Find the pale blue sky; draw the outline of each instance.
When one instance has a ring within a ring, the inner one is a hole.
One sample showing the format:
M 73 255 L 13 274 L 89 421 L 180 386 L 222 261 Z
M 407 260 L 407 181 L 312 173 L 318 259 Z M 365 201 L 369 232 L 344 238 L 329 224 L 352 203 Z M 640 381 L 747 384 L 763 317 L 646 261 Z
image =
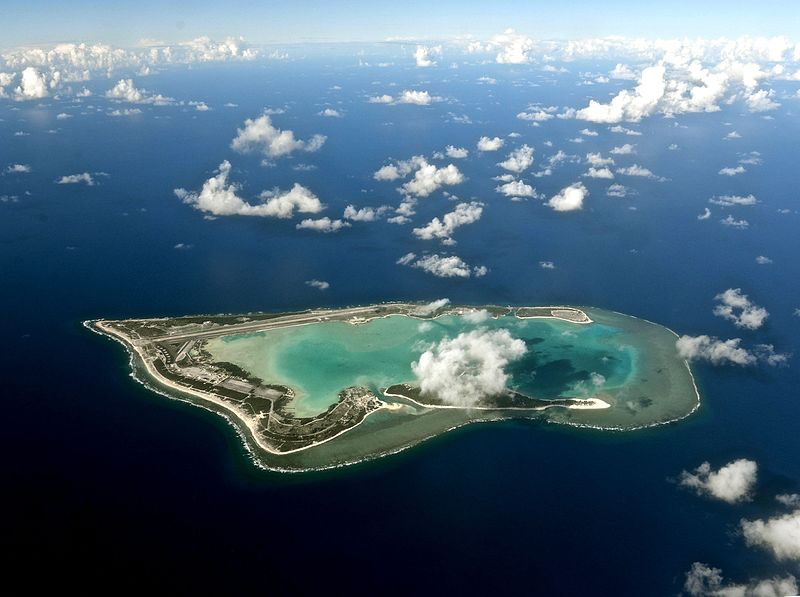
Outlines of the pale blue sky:
M 785 35 L 800 39 L 800 0 L 737 1 L 733 0 L 673 0 L 658 2 L 638 0 L 576 0 L 567 2 L 500 0 L 473 2 L 467 0 L 407 1 L 351 0 L 336 1 L 306 0 L 258 1 L 248 0 L 204 0 L 167 2 L 151 0 L 121 1 L 77 0 L 2 0 L 0 47 L 65 41 L 101 41 L 128 47 L 147 37 L 171 43 L 203 35 L 219 38 L 229 35 L 242 36 L 254 44 L 317 41 L 378 41 L 394 35 L 433 39 L 469 34 L 484 38 L 510 27 L 536 38 L 575 38 L 614 35 L 645 37 L 735 37 L 741 35 Z

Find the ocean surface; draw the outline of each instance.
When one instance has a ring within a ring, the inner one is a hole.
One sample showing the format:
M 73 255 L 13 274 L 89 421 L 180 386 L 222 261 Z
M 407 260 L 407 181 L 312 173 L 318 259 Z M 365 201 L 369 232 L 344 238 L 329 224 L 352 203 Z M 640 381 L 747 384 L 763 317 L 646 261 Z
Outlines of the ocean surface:
M 164 588 L 252 588 L 279 594 L 306 591 L 465 591 L 548 594 L 674 595 L 693 561 L 707 562 L 737 580 L 793 571 L 736 535 L 740 518 L 765 518 L 782 512 L 773 495 L 800 491 L 800 316 L 800 226 L 796 143 L 800 135 L 797 101 L 787 101 L 766 120 L 730 105 L 718 113 L 649 118 L 636 126 L 637 161 L 669 180 L 625 180 L 637 193 L 625 199 L 606 197 L 604 181 L 584 179 L 591 193 L 582 212 L 557 214 L 536 200 L 513 202 L 495 192 L 498 155 L 472 155 L 458 164 L 468 179 L 451 192 L 486 203 L 482 221 L 457 230 L 454 251 L 468 263 L 489 268 L 484 277 L 442 279 L 394 262 L 405 253 L 439 248 L 412 236 L 410 226 L 358 222 L 335 235 L 295 229 L 296 221 L 225 216 L 211 221 L 174 197 L 173 188 L 197 189 L 226 158 L 247 195 L 299 181 L 317 193 L 337 218 L 345 205 L 398 204 L 397 184 L 374 181 L 371 174 L 389 160 L 441 151 L 448 144 L 473 148 L 478 136 L 517 133 L 537 150 L 537 165 L 558 150 L 581 155 L 631 141 L 602 127 L 580 145 L 569 142 L 586 123 L 556 119 L 536 128 L 514 118 L 528 103 L 584 105 L 587 95 L 569 77 L 497 65 L 465 66 L 448 73 L 446 82 L 416 70 L 370 68 L 320 55 L 303 62 L 205 66 L 141 78 L 141 86 L 182 100 L 204 100 L 213 110 L 148 106 L 132 117 L 109 117 L 108 80 L 87 83 L 96 96 L 82 100 L 0 101 L 0 164 L 29 163 L 32 172 L 0 176 L 0 253 L 3 325 L 3 542 L 11 569 L 36 559 L 51 577 L 91 584 L 112 573 Z M 444 297 L 465 304 L 583 304 L 634 315 L 684 334 L 741 337 L 749 347 L 763 342 L 794 356 L 787 367 L 692 365 L 703 403 L 694 416 L 675 424 L 626 433 L 569 428 L 532 421 L 509 421 L 463 427 L 397 455 L 319 474 L 283 475 L 256 469 L 231 426 L 214 414 L 153 394 L 129 377 L 128 357 L 120 346 L 81 327 L 84 319 L 287 310 Z M 238 126 L 267 107 L 286 110 L 272 119 L 304 140 L 317 132 L 329 136 L 324 149 L 262 167 L 258 156 L 240 156 L 228 148 Z M 738 457 L 759 462 L 759 483 L 754 501 L 734 506 L 694 495 L 673 480 L 706 460 L 716 468 Z M 738 287 L 771 313 L 763 329 L 747 332 L 712 314 L 715 294 Z M 366 97 L 418 84 L 449 100 L 427 107 L 368 104 Z M 585 167 L 566 161 L 550 176 L 530 180 L 547 197 L 579 179 Z M 420 202 L 414 226 L 449 211 L 453 204 L 438 193 Z M 751 193 L 760 199 L 755 207 L 710 207 L 712 195 Z M 754 150 L 764 163 L 733 179 L 716 173 Z M 98 171 L 96 186 L 53 184 L 61 175 Z M 750 221 L 746 231 L 719 224 L 727 214 Z M 325 104 L 341 108 L 344 119 L 316 117 Z M 595 97 L 619 89 L 620 81 L 591 88 Z M 592 63 L 569 68 L 606 71 L 614 65 Z M 331 283 L 325 292 L 304 284 L 313 278 Z M 495 76 L 498 85 L 475 85 L 478 76 Z M 707 221 L 695 217 L 708 205 L 715 214 Z M 469 115 L 472 124 L 459 123 L 447 114 Z M 733 128 L 742 139 L 721 140 Z

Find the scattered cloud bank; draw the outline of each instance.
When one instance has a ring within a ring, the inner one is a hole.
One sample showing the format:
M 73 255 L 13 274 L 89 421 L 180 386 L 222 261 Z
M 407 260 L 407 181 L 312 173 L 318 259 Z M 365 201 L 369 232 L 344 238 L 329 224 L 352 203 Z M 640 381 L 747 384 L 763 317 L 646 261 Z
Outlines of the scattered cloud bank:
M 747 545 L 759 547 L 771 552 L 776 559 L 783 560 L 795 560 L 800 561 L 800 509 L 790 513 L 765 520 L 748 520 L 744 519 L 740 521 L 740 528 Z
M 750 500 L 757 480 L 757 462 L 745 459 L 738 459 L 727 464 L 716 471 L 712 470 L 709 462 L 704 462 L 692 472 L 683 471 L 680 476 L 680 485 L 694 489 L 700 495 L 706 495 L 730 503 L 734 503 Z
M 483 211 L 484 203 L 473 201 L 469 203 L 459 203 L 452 212 L 445 214 L 440 221 L 439 217 L 434 217 L 428 224 L 423 227 L 413 229 L 413 234 L 421 239 L 427 240 L 436 239 L 440 240 L 445 244 L 454 244 L 455 242 L 452 238 L 452 234 L 458 227 L 476 222 L 481 218 Z
M 760 328 L 769 316 L 767 310 L 757 305 L 749 300 L 748 296 L 743 294 L 740 288 L 725 290 L 714 298 L 721 303 L 714 307 L 713 314 L 719 317 L 722 317 L 733 322 L 735 326 L 751 330 L 755 330 Z
M 275 190 L 262 192 L 259 196 L 261 203 L 252 204 L 240 197 L 238 193 L 241 189 L 241 185 L 228 181 L 232 166 L 226 159 L 220 164 L 216 174 L 205 181 L 199 194 L 180 188 L 174 190 L 175 195 L 184 202 L 203 212 L 217 216 L 241 215 L 248 216 L 286 218 L 292 217 L 295 211 L 302 213 L 317 213 L 323 210 L 324 206 L 316 195 L 305 187 L 297 183 L 288 191 Z
M 588 189 L 583 184 L 579 182 L 564 188 L 557 194 L 550 199 L 547 203 L 553 210 L 563 212 L 581 210 L 585 199 L 589 194 Z
M 789 355 L 782 353 L 776 353 L 772 344 L 758 344 L 751 350 L 741 347 L 741 338 L 723 340 L 705 335 L 695 336 L 683 335 L 675 342 L 679 355 L 686 360 L 704 360 L 716 365 L 731 363 L 742 366 L 747 366 L 762 362 L 772 366 L 783 365 L 788 361 Z
M 505 393 L 508 376 L 504 369 L 507 364 L 522 357 L 527 350 L 524 341 L 512 337 L 508 330 L 479 329 L 461 333 L 453 339 L 446 338 L 422 354 L 417 362 L 412 363 L 412 369 L 422 393 L 434 396 L 446 404 L 467 407 L 474 406 L 484 397 Z
M 456 277 L 467 278 L 472 276 L 477 277 L 481 277 L 488 273 L 488 269 L 484 266 L 477 266 L 471 267 L 459 257 L 454 255 L 446 256 L 435 254 L 419 256 L 412 252 L 403 256 L 397 260 L 397 264 L 409 266 L 420 269 L 437 277 L 448 278 Z
M 270 158 L 287 156 L 296 151 L 313 152 L 318 151 L 324 144 L 327 138 L 323 135 L 316 134 L 307 141 L 296 139 L 292 130 L 281 130 L 274 126 L 269 115 L 265 114 L 255 119 L 245 119 L 244 128 L 237 129 L 237 135 L 231 143 L 231 148 L 235 151 L 245 154 L 259 152 Z
M 794 595 L 798 593 L 798 585 L 795 577 L 791 575 L 762 580 L 751 580 L 745 584 L 724 584 L 721 569 L 714 568 L 699 562 L 694 562 L 686 575 L 684 586 L 684 591 L 693 597 L 783 597 L 787 595 Z
M 215 41 L 207 37 L 200 37 L 190 41 L 173 45 L 158 44 L 131 50 L 117 48 L 106 44 L 64 43 L 46 47 L 26 47 L 10 50 L 0 54 L 0 98 L 11 97 L 18 101 L 40 99 L 52 94 L 70 90 L 69 84 L 112 76 L 115 71 L 126 70 L 146 75 L 159 68 L 171 65 L 237 60 L 252 60 L 259 56 L 259 52 L 248 46 L 242 39 L 228 38 L 222 41 Z M 14 89 L 10 94 L 6 88 Z

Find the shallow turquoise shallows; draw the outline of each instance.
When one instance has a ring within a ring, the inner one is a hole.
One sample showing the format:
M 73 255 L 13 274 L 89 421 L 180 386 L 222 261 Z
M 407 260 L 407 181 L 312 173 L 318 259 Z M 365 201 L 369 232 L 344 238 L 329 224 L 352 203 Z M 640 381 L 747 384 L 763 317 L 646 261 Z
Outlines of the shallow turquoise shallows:
M 428 321 L 398 315 L 374 320 L 358 325 L 336 321 L 219 338 L 209 342 L 208 349 L 216 360 L 234 362 L 267 381 L 291 386 L 299 395 L 294 405 L 296 415 L 307 416 L 323 411 L 336 400 L 339 390 L 349 386 L 366 386 L 376 391 L 395 383 L 414 381 L 411 365 L 425 349 L 445 338 L 478 328 L 508 329 L 513 337 L 524 340 L 527 346 L 526 355 L 508 366 L 509 387 L 529 396 L 544 398 L 575 396 L 622 387 L 636 375 L 637 348 L 621 339 L 621 329 L 599 323 L 583 325 L 552 319 L 518 319 L 511 315 L 472 323 L 457 315 L 447 315 Z

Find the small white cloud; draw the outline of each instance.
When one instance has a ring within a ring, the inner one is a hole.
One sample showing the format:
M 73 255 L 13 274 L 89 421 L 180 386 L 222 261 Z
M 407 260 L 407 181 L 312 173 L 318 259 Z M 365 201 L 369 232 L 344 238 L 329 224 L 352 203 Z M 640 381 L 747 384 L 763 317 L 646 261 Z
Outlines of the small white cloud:
M 551 270 L 556 269 L 554 262 L 550 261 L 540 261 L 539 264 L 540 268 L 545 269 Z
M 496 137 L 490 138 L 486 136 L 482 136 L 477 143 L 477 147 L 478 151 L 485 152 L 489 152 L 496 151 L 502 148 L 504 144 L 504 140 L 500 137 Z
M 465 148 L 461 147 L 456 147 L 452 145 L 448 145 L 445 150 L 445 154 L 449 157 L 453 159 L 462 159 L 467 158 L 469 154 L 469 150 Z
M 616 146 L 609 152 L 614 155 L 629 155 L 636 154 L 635 145 L 629 144 L 624 144 L 621 146 Z
M 710 218 L 712 214 L 711 210 L 710 209 L 706 207 L 702 213 L 697 216 L 697 219 L 703 221 L 701 220 L 706 220 Z
M 610 179 L 614 179 L 614 175 L 612 171 L 608 168 L 600 168 L 590 167 L 588 171 L 583 176 L 591 178 Z
M 442 298 L 420 306 L 413 310 L 413 314 L 418 316 L 427 317 L 451 303 L 449 298 Z
M 794 512 L 765 520 L 740 520 L 740 527 L 747 544 L 763 548 L 771 552 L 777 560 L 800 560 L 800 508 Z
M 259 196 L 263 203 L 251 204 L 237 195 L 240 185 L 228 181 L 232 165 L 226 160 L 220 164 L 216 175 L 206 180 L 199 194 L 178 188 L 174 191 L 177 197 L 194 208 L 215 216 L 239 215 L 263 217 L 291 218 L 296 210 L 301 213 L 317 213 L 325 208 L 318 197 L 305 187 L 296 183 L 289 191 L 274 190 L 262 192 Z
M 343 228 L 350 227 L 351 223 L 338 219 L 333 220 L 327 216 L 319 219 L 305 219 L 296 225 L 296 229 L 306 229 L 324 233 L 331 233 L 340 231 Z
M 758 203 L 756 197 L 751 194 L 750 195 L 744 196 L 729 195 L 715 196 L 709 199 L 709 203 L 721 206 L 751 206 Z
M 554 196 L 546 204 L 556 211 L 573 211 L 582 209 L 584 200 L 590 193 L 582 183 L 576 183 L 561 190 L 558 194 Z
M 751 580 L 746 584 L 723 584 L 722 570 L 695 561 L 686 575 L 684 590 L 687 594 L 693 597 L 780 597 L 797 594 L 798 586 L 795 577 L 791 575 L 782 578 L 777 576 L 770 579 L 758 580 Z
M 120 79 L 105 95 L 110 99 L 132 103 L 146 104 L 150 104 L 158 106 L 169 105 L 175 103 L 175 99 L 157 94 L 149 94 L 145 89 L 137 89 L 134 84 L 132 79 Z
M 24 164 L 12 164 L 7 167 L 5 171 L 7 173 L 12 174 L 31 173 L 32 169 L 30 165 Z
M 524 171 L 532 165 L 534 160 L 534 149 L 526 144 L 508 154 L 507 159 L 497 165 L 506 170 L 513 172 L 520 173 Z
M 337 118 L 342 118 L 342 113 L 338 110 L 331 108 L 326 108 L 318 113 L 319 116 Z
M 58 184 L 76 184 L 83 183 L 89 186 L 93 186 L 97 183 L 91 173 L 87 172 L 84 172 L 79 174 L 67 175 L 61 177 L 55 182 Z
M 624 198 L 634 193 L 627 187 L 623 185 L 619 184 L 611 184 L 607 190 L 606 195 L 610 197 L 620 198 Z
M 742 173 L 746 172 L 746 170 L 743 166 L 739 165 L 735 167 L 725 167 L 719 170 L 719 175 L 730 176 L 735 176 Z
M 741 219 L 737 220 L 731 215 L 729 215 L 724 218 L 720 220 L 720 223 L 726 227 L 730 227 L 741 230 L 749 228 L 749 222 L 745 219 Z
M 416 66 L 423 68 L 435 66 L 437 64 L 434 58 L 442 55 L 442 45 L 434 46 L 429 46 L 417 45 L 414 55 Z
M 755 260 L 757 264 L 762 265 L 772 264 L 774 260 L 766 256 L 761 255 L 757 256 Z
M 231 143 L 231 149 L 243 154 L 259 152 L 270 158 L 282 157 L 297 151 L 314 152 L 319 150 L 326 141 L 326 136 L 317 134 L 306 141 L 295 138 L 293 131 L 279 129 L 273 125 L 269 115 L 265 114 L 258 118 L 245 120 L 244 127 L 237 130 L 237 135 Z
M 413 229 L 414 235 L 421 239 L 428 240 L 437 239 L 447 244 L 453 244 L 452 235 L 458 227 L 476 222 L 481 218 L 484 205 L 483 203 L 473 201 L 469 203 L 459 203 L 452 212 L 445 214 L 440 221 L 439 217 L 434 217 L 428 224 L 423 227 Z
M 483 266 L 471 267 L 459 257 L 454 255 L 444 256 L 437 254 L 424 255 L 424 256 L 417 258 L 417 254 L 409 253 L 396 260 L 398 264 L 405 265 L 420 269 L 437 277 L 448 278 L 456 277 L 467 278 L 471 276 L 480 277 L 486 274 L 489 271 Z
M 705 335 L 693 336 L 683 335 L 676 342 L 676 347 L 681 358 L 688 360 L 705 360 L 714 365 L 720 365 L 729 363 L 743 366 L 747 366 L 762 362 L 772 366 L 784 365 L 788 361 L 789 355 L 775 352 L 773 345 L 763 344 L 757 345 L 752 351 L 741 347 L 741 338 L 723 340 Z
M 497 186 L 495 190 L 508 197 L 515 198 L 530 198 L 538 196 L 533 186 L 527 184 L 520 180 L 515 180 L 513 178 L 504 184 Z
M 330 288 L 330 282 L 314 279 L 304 282 L 307 286 L 318 289 L 323 291 Z
M 755 304 L 738 288 L 730 288 L 714 297 L 720 304 L 716 305 L 713 311 L 714 315 L 730 320 L 738 327 L 752 330 L 759 329 L 769 316 L 767 310 Z
M 745 459 L 739 459 L 726 464 L 717 471 L 713 471 L 709 463 L 704 462 L 692 472 L 683 471 L 680 476 L 680 485 L 694 489 L 699 494 L 709 496 L 730 503 L 749 501 L 752 497 L 752 492 L 757 480 L 757 462 Z

